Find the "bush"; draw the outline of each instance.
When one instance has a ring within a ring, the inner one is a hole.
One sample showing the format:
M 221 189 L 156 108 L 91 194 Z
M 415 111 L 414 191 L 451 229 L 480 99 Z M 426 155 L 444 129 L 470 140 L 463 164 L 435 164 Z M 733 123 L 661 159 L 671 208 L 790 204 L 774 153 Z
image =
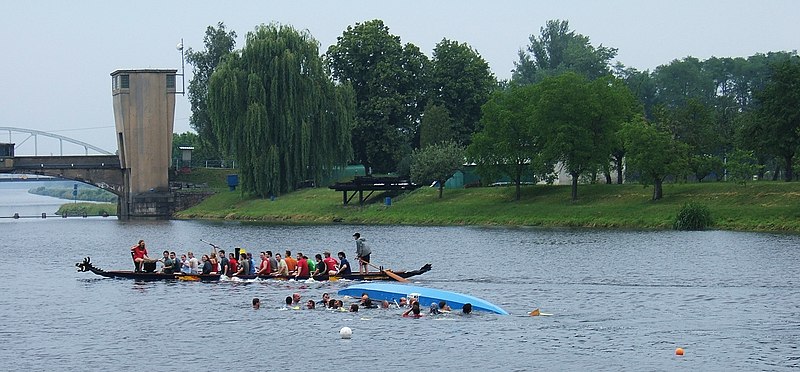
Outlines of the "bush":
M 683 205 L 676 218 L 673 225 L 674 229 L 679 230 L 703 230 L 713 224 L 710 211 L 706 206 L 700 204 L 688 203 Z

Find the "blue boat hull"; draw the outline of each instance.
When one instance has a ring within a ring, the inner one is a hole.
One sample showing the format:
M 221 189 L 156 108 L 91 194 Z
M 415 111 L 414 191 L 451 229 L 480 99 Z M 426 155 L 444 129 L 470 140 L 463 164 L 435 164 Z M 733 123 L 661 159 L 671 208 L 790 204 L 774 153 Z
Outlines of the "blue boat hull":
M 410 293 L 419 293 L 420 306 L 430 306 L 431 303 L 445 301 L 453 310 L 461 310 L 464 304 L 471 303 L 473 310 L 490 312 L 495 314 L 508 315 L 506 311 L 499 307 L 489 302 L 479 298 L 459 293 L 430 288 L 416 286 L 391 283 L 363 283 L 350 286 L 344 289 L 338 291 L 338 295 L 347 295 L 353 297 L 359 297 L 365 292 L 372 300 L 386 300 L 390 302 L 398 301 L 402 296 L 407 298 Z

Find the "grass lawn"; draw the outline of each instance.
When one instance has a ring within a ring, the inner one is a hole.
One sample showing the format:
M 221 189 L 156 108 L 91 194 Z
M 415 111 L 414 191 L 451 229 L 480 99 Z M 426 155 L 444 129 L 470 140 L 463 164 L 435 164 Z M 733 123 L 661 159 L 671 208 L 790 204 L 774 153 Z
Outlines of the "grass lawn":
M 225 189 L 193 208 L 177 213 L 176 218 L 234 219 L 284 223 L 313 223 L 475 225 L 546 226 L 669 229 L 682 205 L 692 202 L 708 206 L 715 223 L 713 228 L 731 230 L 800 232 L 800 184 L 794 183 L 761 181 L 741 185 L 730 182 L 664 184 L 664 198 L 659 201 L 651 201 L 652 188 L 636 184 L 624 185 L 579 185 L 578 194 L 579 200 L 571 202 L 569 185 L 539 185 L 522 187 L 521 201 L 514 201 L 514 187 L 495 187 L 460 189 L 446 189 L 442 199 L 438 199 L 438 189 L 425 187 L 394 197 L 390 206 L 384 205 L 384 194 L 375 193 L 364 206 L 353 205 L 342 206 L 342 193 L 325 188 L 305 189 L 279 196 L 274 201 L 243 196 L 239 191 L 230 192 Z

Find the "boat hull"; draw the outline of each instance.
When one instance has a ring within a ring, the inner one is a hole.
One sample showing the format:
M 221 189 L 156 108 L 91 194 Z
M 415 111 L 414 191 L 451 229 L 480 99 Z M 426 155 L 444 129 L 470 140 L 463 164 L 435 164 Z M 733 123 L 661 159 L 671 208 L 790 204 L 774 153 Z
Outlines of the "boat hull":
M 360 283 L 338 291 L 338 295 L 347 295 L 353 297 L 359 297 L 365 292 L 372 300 L 386 300 L 390 302 L 398 301 L 402 297 L 408 297 L 409 294 L 414 293 L 419 294 L 419 301 L 421 306 L 430 306 L 431 303 L 445 301 L 453 309 L 462 309 L 464 304 L 471 303 L 473 310 L 490 312 L 495 314 L 508 315 L 506 311 L 499 307 L 485 300 L 464 294 L 431 288 L 410 285 L 391 283 Z

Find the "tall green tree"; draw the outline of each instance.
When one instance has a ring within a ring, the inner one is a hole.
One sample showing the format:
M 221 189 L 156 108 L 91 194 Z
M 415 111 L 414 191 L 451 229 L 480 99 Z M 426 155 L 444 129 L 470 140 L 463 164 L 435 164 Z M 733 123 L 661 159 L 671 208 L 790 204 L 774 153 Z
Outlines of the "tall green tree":
M 576 73 L 568 72 L 558 76 L 547 78 L 535 86 L 539 91 L 534 114 L 535 119 L 542 127 L 546 140 L 545 151 L 547 158 L 559 159 L 572 178 L 572 201 L 577 200 L 578 179 L 582 174 L 606 167 L 616 143 L 614 137 L 621 124 L 628 121 L 632 117 L 635 100 L 624 82 L 609 76 L 591 81 Z
M 208 85 L 211 76 L 220 62 L 234 50 L 236 34 L 233 30 L 229 32 L 223 22 L 219 22 L 216 27 L 208 26 L 205 33 L 204 42 L 205 49 L 201 51 L 194 51 L 191 47 L 186 50 L 186 59 L 193 67 L 193 77 L 189 83 L 188 94 L 192 112 L 190 119 L 190 125 L 200 136 L 201 140 L 208 145 L 203 148 L 213 149 L 219 155 L 215 156 L 219 158 L 222 154 L 219 150 L 219 146 L 214 135 L 208 108 Z
M 455 141 L 455 136 L 453 128 L 453 121 L 447 109 L 440 105 L 432 104 L 428 104 L 423 114 L 420 125 L 420 149 L 433 144 L 448 141 Z
M 402 44 L 399 37 L 391 34 L 383 21 L 376 19 L 348 27 L 337 39 L 337 43 L 330 46 L 326 54 L 326 62 L 334 78 L 343 83 L 350 83 L 355 91 L 356 105 L 356 121 L 352 136 L 352 146 L 356 160 L 363 164 L 368 175 L 371 171 L 386 172 L 395 170 L 398 162 L 410 153 L 412 139 L 417 129 L 425 104 L 424 99 L 427 73 L 430 61 L 414 44 Z
M 411 175 L 412 182 L 419 184 L 426 184 L 435 181 L 438 183 L 439 193 L 439 198 L 442 198 L 445 183 L 455 172 L 463 167 L 464 159 L 464 148 L 453 141 L 444 141 L 420 149 L 414 150 L 412 154 Z
M 707 105 L 695 98 L 690 98 L 683 105 L 670 109 L 660 106 L 661 110 L 657 113 L 655 122 L 661 127 L 672 133 L 674 139 L 678 140 L 688 145 L 689 155 L 689 169 L 696 178 L 700 182 L 713 171 L 718 168 L 717 164 L 723 163 L 719 152 L 721 145 L 721 135 L 718 131 L 716 115 L 714 108 Z
M 553 161 L 543 156 L 545 140 L 533 114 L 537 91 L 535 85 L 513 86 L 506 90 L 496 91 L 482 109 L 483 113 L 481 121 L 482 129 L 474 134 L 472 142 L 467 149 L 468 160 L 477 164 L 477 172 L 485 179 L 495 179 L 502 176 L 508 176 L 515 184 L 515 201 L 521 198 L 521 184 L 524 177 L 528 176 L 535 180 L 547 179 L 553 171 Z
M 668 64 L 657 67 L 652 74 L 657 86 L 657 102 L 671 109 L 686 105 L 689 100 L 694 99 L 706 105 L 714 105 L 715 89 L 715 83 L 711 74 L 705 70 L 703 62 L 694 57 L 687 57 L 681 60 L 674 60 Z
M 568 20 L 549 20 L 540 30 L 540 36 L 530 35 L 530 43 L 525 49 L 518 52 L 519 59 L 515 64 L 511 82 L 518 84 L 531 84 L 536 83 L 549 76 L 554 76 L 569 71 L 582 75 L 591 80 L 611 74 L 611 60 L 617 55 L 617 49 L 603 46 L 594 47 L 590 42 L 589 37 L 580 34 L 570 29 Z
M 259 26 L 247 34 L 246 43 L 240 54 L 233 55 L 218 66 L 209 83 L 209 108 L 214 133 L 224 149 L 233 153 L 239 162 L 242 190 L 264 197 L 294 190 L 303 180 L 312 179 L 318 182 L 337 166 L 344 166 L 351 157 L 350 136 L 354 112 L 353 93 L 349 86 L 336 86 L 326 73 L 318 51 L 319 43 L 306 31 L 299 31 L 290 26 L 272 24 Z
M 467 44 L 444 39 L 435 46 L 433 53 L 429 92 L 431 101 L 446 108 L 453 121 L 456 136 L 454 140 L 463 145 L 469 145 L 472 135 L 478 128 L 481 112 L 481 106 L 488 101 L 491 93 L 497 86 L 497 81 L 490 69 L 488 63 L 481 57 L 479 53 Z
M 763 140 L 773 154 L 784 160 L 785 173 L 784 181 L 793 181 L 793 161 L 800 145 L 800 57 L 795 56 L 791 59 L 773 65 L 770 79 L 763 90 L 756 95 L 761 105 L 759 111 L 760 119 L 753 122 L 757 127 L 751 132 Z
M 640 183 L 647 185 L 653 184 L 653 191 L 652 200 L 660 200 L 663 196 L 663 183 L 668 176 L 672 175 L 676 176 L 684 173 L 687 166 L 687 147 L 684 143 L 674 140 L 671 134 L 667 131 L 659 128 L 641 119 L 632 121 L 624 124 L 622 131 L 627 151 L 627 159 L 628 173 L 640 173 Z

